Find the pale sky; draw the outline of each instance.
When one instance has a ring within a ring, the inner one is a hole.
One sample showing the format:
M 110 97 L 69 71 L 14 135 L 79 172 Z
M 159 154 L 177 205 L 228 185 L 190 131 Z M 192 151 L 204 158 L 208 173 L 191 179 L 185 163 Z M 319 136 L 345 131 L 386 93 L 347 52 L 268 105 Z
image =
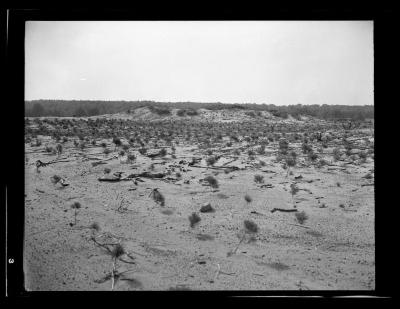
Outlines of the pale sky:
M 279 105 L 298 104 L 325 104 L 370 105 L 374 104 L 373 93 L 373 21 L 367 21 L 66 21 L 28 21 L 26 25 L 25 50 L 25 100 L 37 99 L 137 100 L 240 103 L 262 103 Z

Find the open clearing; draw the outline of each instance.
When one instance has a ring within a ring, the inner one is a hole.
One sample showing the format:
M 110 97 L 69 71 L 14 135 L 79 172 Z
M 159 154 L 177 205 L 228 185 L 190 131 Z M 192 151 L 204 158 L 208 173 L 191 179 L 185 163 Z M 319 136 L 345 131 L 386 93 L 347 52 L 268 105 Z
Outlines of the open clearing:
M 373 126 L 366 122 L 352 126 L 342 123 L 314 119 L 284 120 L 266 114 L 252 115 L 239 111 L 201 111 L 197 116 L 159 116 L 144 108 L 133 113 L 82 118 L 26 118 L 25 207 L 25 244 L 24 257 L 25 285 L 28 290 L 234 290 L 372 290 L 375 286 L 374 182 L 374 141 Z M 244 238 L 244 220 L 249 220 L 258 226 L 258 232 Z M 123 245 L 124 253 L 114 259 L 110 253 L 117 244 Z M 188 217 L 196 213 L 201 219 L 191 227 Z M 297 218 L 303 210 L 307 217 L 303 222 Z M 53 175 L 57 175 L 63 180 L 51 182 Z M 76 202 L 80 204 L 79 210 L 70 207 Z M 204 180 L 208 175 L 218 184 Z M 165 201 L 154 197 L 160 192 Z M 57 154 L 56 144 L 63 146 Z M 38 167 L 37 160 L 45 164 Z

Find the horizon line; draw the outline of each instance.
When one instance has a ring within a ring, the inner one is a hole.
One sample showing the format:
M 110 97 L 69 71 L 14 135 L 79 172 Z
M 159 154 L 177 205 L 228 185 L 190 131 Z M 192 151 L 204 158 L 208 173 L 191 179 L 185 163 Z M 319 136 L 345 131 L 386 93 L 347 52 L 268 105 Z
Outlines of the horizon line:
M 183 101 L 158 101 L 145 99 L 139 100 L 111 99 L 113 100 L 101 99 L 46 99 L 40 98 L 42 99 L 32 99 L 28 100 L 24 99 L 24 102 L 43 101 L 86 101 L 93 102 L 97 101 L 106 102 L 145 102 L 164 103 L 168 104 L 169 103 L 184 103 L 207 104 L 216 104 L 247 105 L 245 104 L 252 105 L 265 105 L 284 106 L 307 105 L 311 105 L 309 106 L 315 105 L 322 106 L 326 105 L 331 106 L 374 106 L 374 104 L 355 105 L 345 104 L 331 104 L 325 103 L 321 104 L 315 104 L 317 103 L 311 104 L 299 103 L 291 104 L 277 105 L 273 103 L 261 103 L 249 102 L 241 103 L 221 102 L 217 101 L 217 102 Z

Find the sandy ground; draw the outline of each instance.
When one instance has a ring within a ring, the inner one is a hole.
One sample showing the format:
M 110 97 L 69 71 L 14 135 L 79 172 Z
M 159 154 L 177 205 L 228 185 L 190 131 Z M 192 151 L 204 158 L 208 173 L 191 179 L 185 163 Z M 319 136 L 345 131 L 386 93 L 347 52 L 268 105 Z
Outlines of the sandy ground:
M 101 147 L 93 147 L 84 151 L 85 157 L 69 141 L 64 147 L 63 157 L 70 161 L 41 167 L 39 174 L 34 163 L 37 159 L 46 162 L 56 158 L 26 144 L 26 185 L 24 270 L 26 290 L 111 290 L 111 280 L 99 283 L 112 270 L 112 257 L 90 239 L 93 234 L 100 243 L 120 241 L 134 259 L 134 265 L 118 261 L 117 266 L 120 272 L 129 270 L 131 281 L 118 281 L 114 290 L 167 290 L 171 289 L 218 290 L 374 290 L 375 281 L 374 187 L 369 180 L 362 177 L 375 169 L 371 158 L 361 165 L 348 164 L 342 167 L 340 162 L 324 167 L 293 167 L 293 175 L 286 176 L 286 172 L 275 160 L 275 156 L 257 155 L 257 160 L 264 160 L 267 166 L 255 167 L 243 153 L 237 161 L 228 164 L 244 169 L 226 173 L 222 170 L 181 165 L 182 179 L 175 179 L 176 167 L 169 180 L 143 178 L 136 186 L 132 181 L 100 182 L 105 167 L 109 167 L 112 173 L 119 171 L 125 175 L 146 171 L 151 163 L 155 163 L 154 172 L 164 172 L 183 159 L 188 160 L 199 152 L 195 146 L 176 146 L 176 160 L 167 155 L 166 160 L 149 158 L 138 154 L 134 164 L 123 164 L 118 157 L 94 168 L 87 155 L 101 152 Z M 242 242 L 235 254 L 228 256 L 240 241 L 243 223 L 247 219 L 254 221 L 259 227 L 255 242 Z M 304 210 L 310 218 L 301 227 L 296 220 L 294 213 L 270 212 L 274 208 L 293 208 L 293 201 L 299 211 Z M 155 187 L 165 196 L 165 207 L 154 202 L 149 195 Z M 198 181 L 208 175 L 212 175 L 219 181 L 219 189 L 214 189 Z M 194 228 L 189 227 L 188 215 L 196 211 L 202 219 Z M 56 174 L 64 178 L 70 185 L 65 187 L 51 183 L 50 177 Z M 72 226 L 74 215 L 71 204 L 77 201 L 81 203 L 76 226 Z M 300 189 L 292 201 L 289 185 L 295 181 Z M 199 208 L 209 202 L 216 212 L 200 213 Z M 262 174 L 268 187 L 254 183 L 255 174 Z M 96 221 L 102 229 L 96 232 L 86 227 Z M 253 199 L 249 204 L 244 199 L 246 193 Z M 117 211 L 123 197 L 124 210 Z M 269 144 L 267 151 L 277 147 Z M 223 158 L 216 166 L 228 161 Z

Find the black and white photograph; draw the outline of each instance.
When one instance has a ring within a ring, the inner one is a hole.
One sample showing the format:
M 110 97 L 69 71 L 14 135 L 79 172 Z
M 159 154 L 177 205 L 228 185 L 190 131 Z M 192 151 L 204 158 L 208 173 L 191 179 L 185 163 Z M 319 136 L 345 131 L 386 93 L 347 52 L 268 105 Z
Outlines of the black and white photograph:
M 25 291 L 375 291 L 374 90 L 374 20 L 29 20 L 25 22 L 24 132 L 25 146 L 23 275 Z

